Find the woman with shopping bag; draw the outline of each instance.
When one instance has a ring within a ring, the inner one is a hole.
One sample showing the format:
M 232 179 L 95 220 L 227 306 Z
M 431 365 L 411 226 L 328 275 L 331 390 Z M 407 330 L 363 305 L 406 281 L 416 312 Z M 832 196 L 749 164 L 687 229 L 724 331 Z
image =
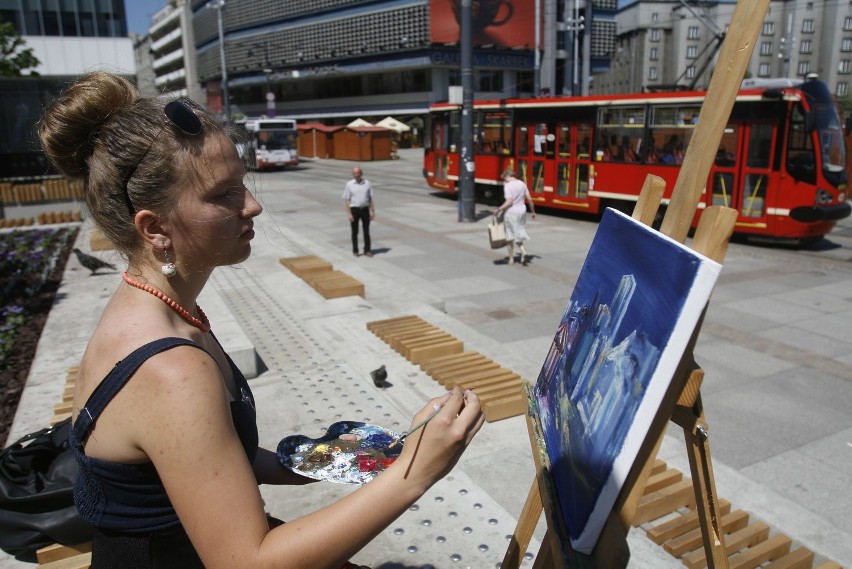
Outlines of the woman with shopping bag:
M 514 245 L 517 244 L 521 255 L 520 260 L 521 264 L 526 265 L 527 253 L 524 247 L 524 242 L 530 238 L 525 229 L 527 208 L 525 203 L 529 203 L 532 219 L 536 218 L 535 208 L 527 185 L 521 180 L 516 177 L 515 171 L 511 168 L 507 168 L 500 176 L 504 183 L 504 196 L 505 200 L 492 214 L 496 217 L 504 212 L 505 238 L 508 251 L 508 264 L 513 265 L 515 261 L 514 256 Z

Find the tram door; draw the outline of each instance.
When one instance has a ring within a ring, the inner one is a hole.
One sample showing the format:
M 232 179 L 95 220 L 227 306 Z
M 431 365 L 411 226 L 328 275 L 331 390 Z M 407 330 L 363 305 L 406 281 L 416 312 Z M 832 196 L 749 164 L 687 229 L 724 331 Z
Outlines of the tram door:
M 543 123 L 522 123 L 517 128 L 517 177 L 525 182 L 532 196 L 542 196 L 545 191 L 546 167 L 547 162 L 546 158 L 548 145 L 547 137 L 548 133 L 547 125 Z
M 434 174 L 434 183 L 440 187 L 449 187 L 449 156 L 448 151 L 450 142 L 449 137 L 449 124 L 445 121 L 433 119 L 432 138 L 432 145 L 434 162 L 432 166 Z
M 776 129 L 771 123 L 765 123 L 732 123 L 725 129 L 711 173 L 712 179 L 712 205 L 724 205 L 738 210 L 738 225 L 765 226 L 767 220 L 768 194 Z
M 572 124 L 558 123 L 556 129 L 556 195 L 553 200 L 553 204 L 585 207 L 588 196 L 588 184 L 591 160 L 590 149 L 590 142 L 592 138 L 592 127 L 590 123 L 580 123 Z

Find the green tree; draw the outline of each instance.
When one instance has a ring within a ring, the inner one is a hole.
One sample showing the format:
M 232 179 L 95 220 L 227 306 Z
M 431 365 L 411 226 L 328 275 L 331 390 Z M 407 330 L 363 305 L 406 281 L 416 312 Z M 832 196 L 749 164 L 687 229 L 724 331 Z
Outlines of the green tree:
M 30 69 L 29 75 L 39 75 L 32 69 L 41 63 L 33 54 L 32 48 L 25 48 L 25 42 L 12 23 L 4 21 L 0 18 L 0 76 L 9 77 L 21 76 L 25 70 Z

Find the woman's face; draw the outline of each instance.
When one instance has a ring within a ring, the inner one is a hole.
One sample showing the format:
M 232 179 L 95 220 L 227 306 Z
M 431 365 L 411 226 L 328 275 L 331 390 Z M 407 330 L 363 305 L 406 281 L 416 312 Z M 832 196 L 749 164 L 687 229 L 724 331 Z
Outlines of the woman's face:
M 173 239 L 175 255 L 187 270 L 211 269 L 216 266 L 238 263 L 246 259 L 251 252 L 250 241 L 254 237 L 253 218 L 262 213 L 262 208 L 244 184 L 245 169 L 233 143 L 224 135 L 214 135 L 205 139 L 201 156 L 189 159 L 195 172 L 191 182 L 182 187 L 173 222 Z

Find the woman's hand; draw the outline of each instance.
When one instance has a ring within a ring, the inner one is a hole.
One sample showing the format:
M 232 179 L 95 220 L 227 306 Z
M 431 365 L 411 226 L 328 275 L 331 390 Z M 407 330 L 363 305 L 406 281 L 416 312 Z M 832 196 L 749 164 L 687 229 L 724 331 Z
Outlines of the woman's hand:
M 428 423 L 405 439 L 403 451 L 393 466 L 405 469 L 404 476 L 408 481 L 422 485 L 424 491 L 448 473 L 458 461 L 464 451 L 484 422 L 479 399 L 471 389 L 463 393 L 458 386 L 445 395 L 432 399 L 413 419 L 412 426 L 427 418 L 439 406 L 440 410 Z

